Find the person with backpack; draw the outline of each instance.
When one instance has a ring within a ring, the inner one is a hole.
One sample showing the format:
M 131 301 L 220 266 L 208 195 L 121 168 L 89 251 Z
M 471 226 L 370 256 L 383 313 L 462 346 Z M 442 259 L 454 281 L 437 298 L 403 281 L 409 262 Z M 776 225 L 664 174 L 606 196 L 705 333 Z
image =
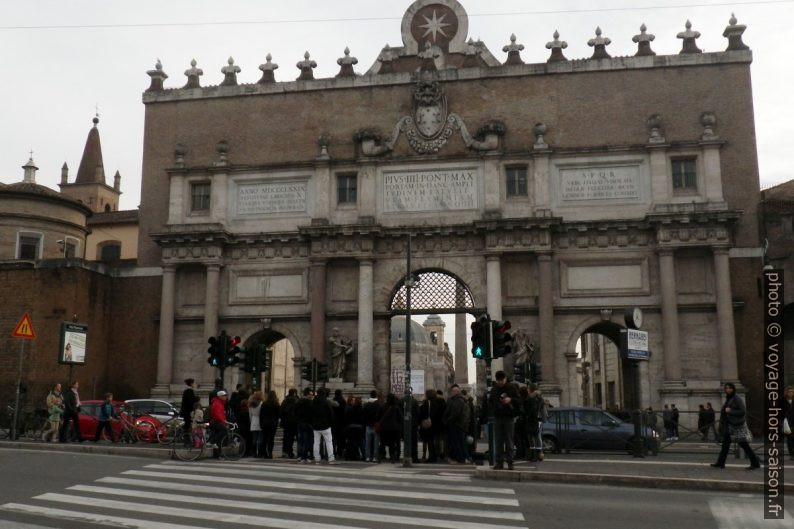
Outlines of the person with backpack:
M 306 387 L 303 391 L 303 397 L 295 404 L 295 415 L 298 426 L 297 455 L 299 463 L 308 463 L 312 452 L 313 432 L 311 424 L 311 407 L 314 394 L 311 387 Z
M 380 461 L 379 451 L 380 449 L 380 441 L 378 433 L 376 431 L 376 425 L 382 413 L 382 408 L 376 390 L 371 390 L 369 398 L 363 406 L 363 421 L 365 428 L 364 452 L 366 461 L 369 462 Z
M 533 383 L 528 386 L 528 391 L 526 399 L 524 403 L 524 413 L 526 418 L 527 430 L 529 441 L 529 450 L 528 459 L 532 462 L 537 462 L 543 460 L 543 451 L 542 430 L 543 424 L 548 416 L 546 409 L 545 402 L 536 384 Z
M 333 444 L 332 427 L 334 423 L 334 410 L 328 398 L 328 390 L 324 388 L 319 388 L 317 394 L 311 404 L 311 426 L 313 430 L 314 441 L 313 446 L 314 464 L 321 464 L 321 455 L 320 448 L 323 440 L 328 459 L 328 464 L 338 464 L 335 458 Z
M 516 385 L 508 382 L 506 372 L 499 370 L 495 375 L 496 383 L 492 386 L 489 398 L 490 405 L 494 411 L 493 431 L 495 450 L 494 458 L 495 464 L 493 470 L 503 470 L 506 459 L 509 471 L 514 469 L 513 461 L 514 451 L 513 445 L 514 427 L 514 419 L 517 413 L 517 405 L 520 399 Z
M 100 405 L 99 410 L 98 422 L 96 432 L 93 440 L 95 443 L 99 441 L 103 431 L 106 431 L 108 436 L 113 443 L 117 442 L 113 433 L 110 422 L 118 417 L 116 412 L 113 407 L 112 401 L 113 393 L 106 393 L 104 402 Z
M 48 441 L 55 442 L 56 438 L 58 434 L 63 414 L 61 388 L 61 384 L 57 383 L 49 393 L 46 398 L 46 407 L 48 415 L 48 423 L 42 434 L 42 440 L 46 442 Z

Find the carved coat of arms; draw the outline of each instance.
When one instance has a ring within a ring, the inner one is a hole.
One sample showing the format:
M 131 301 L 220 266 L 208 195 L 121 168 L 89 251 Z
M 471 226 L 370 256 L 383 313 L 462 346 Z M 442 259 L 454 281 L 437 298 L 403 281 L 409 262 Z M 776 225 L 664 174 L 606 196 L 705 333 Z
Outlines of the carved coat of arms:
M 420 81 L 417 85 L 414 92 L 414 117 L 416 126 L 421 135 L 428 139 L 432 139 L 439 135 L 443 129 L 447 119 L 446 99 L 438 82 L 432 82 Z

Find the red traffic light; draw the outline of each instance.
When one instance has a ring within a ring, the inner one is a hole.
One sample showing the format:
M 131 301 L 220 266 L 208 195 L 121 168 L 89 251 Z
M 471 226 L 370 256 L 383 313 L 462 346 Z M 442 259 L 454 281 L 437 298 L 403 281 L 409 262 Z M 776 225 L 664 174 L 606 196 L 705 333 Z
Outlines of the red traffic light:
M 241 341 L 241 338 L 238 336 L 236 336 L 231 339 L 230 346 L 233 347 L 237 346 Z

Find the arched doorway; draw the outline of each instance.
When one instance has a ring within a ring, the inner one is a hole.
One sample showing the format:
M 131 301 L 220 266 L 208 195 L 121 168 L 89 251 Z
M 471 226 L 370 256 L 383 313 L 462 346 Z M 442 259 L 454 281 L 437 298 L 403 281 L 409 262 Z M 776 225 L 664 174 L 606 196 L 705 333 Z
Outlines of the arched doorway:
M 583 405 L 612 410 L 637 409 L 640 405 L 639 370 L 637 362 L 623 358 L 620 351 L 621 333 L 624 327 L 610 321 L 600 321 L 589 326 L 581 334 L 576 346 L 576 351 L 579 356 L 577 375 L 581 376 L 581 401 Z
M 411 291 L 411 343 L 412 389 L 417 398 L 426 389 L 446 390 L 455 381 L 463 386 L 476 384 L 476 372 L 469 376 L 468 331 L 474 314 L 479 312 L 475 307 L 471 290 L 461 279 L 446 270 L 430 268 L 413 271 Z M 403 392 L 406 340 L 406 323 L 408 288 L 404 277 L 393 290 L 389 307 L 391 315 L 389 353 L 391 367 L 390 378 L 390 390 L 397 393 Z
M 275 390 L 279 400 L 283 400 L 289 389 L 295 387 L 295 370 L 293 360 L 295 353 L 291 341 L 284 335 L 272 329 L 267 329 L 250 336 L 243 345 L 246 351 L 257 345 L 263 345 L 271 349 L 271 368 L 270 372 L 262 374 L 257 386 L 265 392 Z M 239 383 L 253 385 L 252 374 L 241 372 L 241 377 Z

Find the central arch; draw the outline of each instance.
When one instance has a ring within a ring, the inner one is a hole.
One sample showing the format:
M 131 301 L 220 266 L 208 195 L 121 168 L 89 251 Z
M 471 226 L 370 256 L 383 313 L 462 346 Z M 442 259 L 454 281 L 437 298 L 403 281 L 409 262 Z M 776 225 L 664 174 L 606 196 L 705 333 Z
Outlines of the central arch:
M 288 390 L 296 385 L 293 361 L 296 354 L 292 341 L 288 337 L 274 329 L 265 329 L 257 332 L 247 338 L 244 343 L 244 350 L 250 350 L 257 345 L 264 345 L 272 350 L 271 359 L 271 368 L 269 372 L 262 374 L 262 379 L 258 382 L 258 387 L 266 392 L 271 390 L 276 391 L 279 400 L 283 400 Z M 252 382 L 250 374 L 246 373 L 242 374 L 240 382 L 246 385 Z
M 421 388 L 446 391 L 453 382 L 464 383 L 468 381 L 468 336 L 466 332 L 477 311 L 472 293 L 467 284 L 456 275 L 440 268 L 422 268 L 411 273 L 415 282 L 411 289 L 411 315 L 428 315 L 422 322 L 412 319 L 411 326 L 412 370 L 421 371 Z M 400 393 L 405 363 L 406 335 L 405 337 L 408 291 L 404 276 L 391 292 L 389 304 L 390 320 L 389 347 L 391 390 Z M 420 383 L 412 378 L 414 394 L 420 393 Z
M 446 314 L 469 313 L 475 310 L 474 300 L 471 292 L 467 285 L 457 276 L 441 269 L 429 268 L 415 271 L 412 275 L 419 280 L 412 288 L 411 297 L 411 311 L 416 314 Z M 392 292 L 389 310 L 394 314 L 405 314 L 407 307 L 407 288 L 404 277 Z

